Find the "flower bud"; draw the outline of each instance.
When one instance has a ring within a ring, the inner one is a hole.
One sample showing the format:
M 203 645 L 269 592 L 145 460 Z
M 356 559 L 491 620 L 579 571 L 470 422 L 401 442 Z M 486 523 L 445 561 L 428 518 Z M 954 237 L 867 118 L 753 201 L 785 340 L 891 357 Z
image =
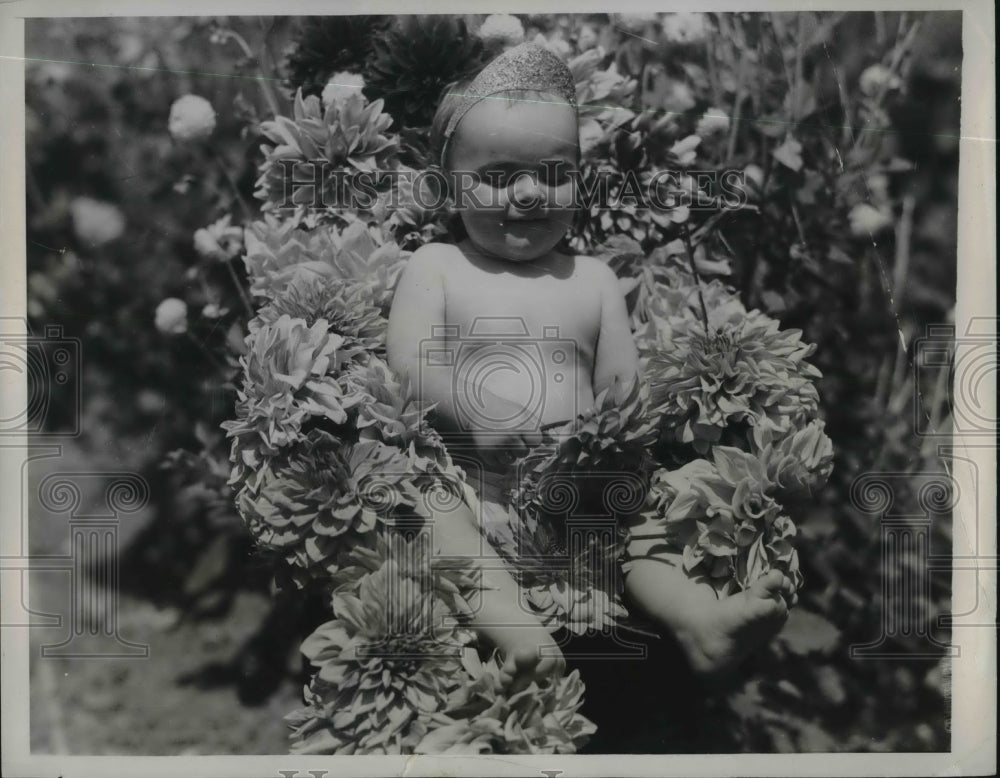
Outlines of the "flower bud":
M 84 244 L 91 246 L 99 246 L 110 242 L 121 236 L 125 227 L 125 219 L 119 208 L 112 204 L 95 200 L 88 197 L 78 197 L 73 199 L 69 206 L 75 235 Z
M 486 44 L 497 43 L 507 47 L 515 46 L 523 42 L 525 37 L 525 32 L 521 21 L 515 17 L 507 14 L 492 14 L 485 19 L 477 34 Z
M 751 184 L 759 191 L 763 189 L 764 183 L 764 172 L 757 164 L 748 164 L 743 170 L 744 178 L 746 182 Z
M 331 103 L 343 100 L 355 94 L 360 94 L 365 85 L 363 77 L 357 74 L 346 72 L 341 72 L 333 75 L 322 91 L 321 98 L 324 109 L 328 108 Z
M 699 120 L 696 129 L 696 134 L 703 137 L 725 134 L 729 130 L 730 124 L 730 117 L 723 110 L 716 108 L 709 108 Z
M 892 215 L 882 211 L 867 203 L 861 203 L 853 207 L 849 214 L 850 230 L 853 235 L 859 237 L 870 237 L 882 231 L 893 224 Z
M 183 300 L 176 298 L 165 298 L 158 306 L 155 313 L 155 325 L 158 330 L 166 334 L 183 334 L 187 329 L 187 307 Z
M 216 114 L 210 103 L 205 99 L 196 95 L 190 94 L 182 97 L 175 101 L 171 108 L 168 123 L 169 132 L 177 141 L 189 141 L 205 139 L 212 133 L 216 123 Z
M 900 84 L 900 79 L 886 66 L 879 64 L 875 64 L 863 71 L 859 79 L 859 86 L 863 94 L 869 97 L 873 97 L 879 93 L 883 88 L 889 89 L 898 88 Z

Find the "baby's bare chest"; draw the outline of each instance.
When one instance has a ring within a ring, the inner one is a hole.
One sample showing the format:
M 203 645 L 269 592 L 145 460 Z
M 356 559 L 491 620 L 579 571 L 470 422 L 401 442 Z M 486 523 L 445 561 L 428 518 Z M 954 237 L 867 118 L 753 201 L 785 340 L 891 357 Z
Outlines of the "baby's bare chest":
M 490 273 L 477 268 L 463 268 L 461 272 L 450 274 L 445 283 L 446 323 L 459 338 L 500 336 L 528 338 L 549 341 L 556 339 L 573 341 L 577 351 L 592 357 L 600 329 L 601 313 L 600 291 L 593 281 L 578 273 L 561 277 L 547 276 L 523 277 L 500 273 Z

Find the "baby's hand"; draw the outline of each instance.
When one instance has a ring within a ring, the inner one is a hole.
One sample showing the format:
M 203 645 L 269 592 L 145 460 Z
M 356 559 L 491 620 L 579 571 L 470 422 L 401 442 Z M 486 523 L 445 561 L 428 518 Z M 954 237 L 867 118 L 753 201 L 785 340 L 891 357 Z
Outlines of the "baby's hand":
M 526 641 L 521 645 L 507 652 L 505 661 L 501 669 L 501 677 L 505 684 L 509 686 L 509 693 L 513 695 L 528 687 L 533 681 L 541 685 L 557 680 L 565 674 L 566 667 L 565 658 L 549 636 L 541 646 L 533 641 Z M 541 650 L 544 644 L 545 650 Z

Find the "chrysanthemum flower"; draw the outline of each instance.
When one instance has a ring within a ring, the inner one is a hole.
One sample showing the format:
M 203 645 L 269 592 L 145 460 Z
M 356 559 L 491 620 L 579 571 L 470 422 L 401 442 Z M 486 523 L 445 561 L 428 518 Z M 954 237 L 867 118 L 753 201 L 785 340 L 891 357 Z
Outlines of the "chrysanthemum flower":
M 292 118 L 281 116 L 261 124 L 261 132 L 275 145 L 263 144 L 265 159 L 261 166 L 255 196 L 264 201 L 264 211 L 296 205 L 300 211 L 326 203 L 342 209 L 352 202 L 346 178 L 326 174 L 387 170 L 398 151 L 398 139 L 386 133 L 393 119 L 383 111 L 382 99 L 369 103 L 360 92 L 330 102 L 324 107 L 316 96 L 302 97 L 301 89 L 296 95 Z M 309 181 L 320 180 L 319 186 L 292 186 L 293 181 Z
M 691 575 L 704 576 L 723 595 L 747 588 L 759 577 L 774 567 L 791 577 L 796 586 L 801 585 L 797 554 L 790 541 L 797 531 L 786 511 L 787 504 L 818 489 L 826 481 L 832 466 L 832 447 L 819 422 L 813 422 L 802 429 L 775 441 L 767 432 L 763 447 L 751 453 L 719 445 L 712 448 L 712 461 L 698 459 L 672 472 L 662 469 L 654 473 L 646 509 L 664 521 L 665 536 L 683 551 L 683 566 Z
M 755 310 L 747 312 L 737 298 L 720 283 L 700 284 L 685 283 L 683 274 L 674 273 L 681 285 L 672 289 L 664 287 L 660 296 L 650 301 L 650 321 L 637 339 L 650 387 L 651 413 L 666 439 L 693 445 L 702 454 L 733 425 L 744 422 L 751 427 L 768 426 L 785 433 L 806 423 L 818 414 L 818 394 L 813 382 L 822 374 L 805 360 L 815 348 L 802 342 L 799 330 L 781 330 L 778 322 Z M 709 321 L 704 321 L 698 297 L 703 298 Z
M 242 452 L 251 457 L 245 464 L 252 467 L 257 464 L 259 455 L 272 455 L 297 440 L 306 419 L 324 419 L 337 426 L 347 422 L 347 410 L 361 400 L 360 396 L 348 396 L 335 378 L 350 356 L 339 352 L 344 338 L 328 331 L 326 320 L 319 320 L 309 327 L 305 321 L 283 315 L 273 323 L 263 324 L 247 337 L 248 353 L 241 358 L 244 375 L 243 387 L 237 393 L 236 420 L 223 423 L 230 437 L 237 438 Z
M 447 610 L 422 578 L 409 575 L 391 558 L 378 570 L 368 574 L 358 583 L 357 593 L 336 592 L 332 601 L 336 619 L 321 626 L 306 639 L 301 650 L 318 670 L 308 689 L 310 706 L 288 718 L 295 729 L 292 737 L 294 753 L 395 754 L 411 751 L 416 745 L 415 738 L 427 730 L 416 725 L 443 709 L 465 674 L 461 660 L 463 647 L 473 639 L 473 633 L 449 623 Z
M 98 247 L 117 239 L 121 236 L 125 228 L 125 217 L 116 205 L 82 196 L 73 199 L 70 203 L 69 208 L 76 237 L 84 244 L 91 247 Z
M 433 553 L 434 532 L 441 531 L 427 524 L 415 529 L 409 521 L 396 525 L 386 525 L 366 539 L 369 543 L 355 545 L 344 559 L 344 564 L 330 578 L 333 589 L 355 591 L 365 575 L 378 571 L 392 558 L 406 575 L 421 578 L 426 588 L 447 605 L 448 612 L 456 616 L 471 615 L 471 603 L 477 600 L 484 585 L 482 568 L 471 558 L 438 556 Z
M 515 46 L 523 42 L 525 34 L 523 25 L 519 19 L 508 14 L 492 14 L 485 19 L 477 34 L 487 45 L 495 44 L 507 47 Z
M 194 237 L 194 246 L 199 255 L 205 259 L 222 262 L 226 262 L 241 252 L 243 248 L 243 228 L 231 225 L 231 216 L 227 214 L 209 226 L 196 230 Z
M 310 326 L 321 319 L 327 321 L 329 331 L 343 338 L 340 350 L 346 353 L 367 355 L 384 353 L 384 341 L 387 322 L 378 309 L 373 306 L 362 288 L 355 282 L 317 276 L 299 275 L 291 279 L 283 294 L 271 299 L 258 311 L 258 315 L 249 325 L 251 332 L 265 324 L 273 324 L 283 315 L 303 320 Z
M 595 725 L 577 712 L 583 701 L 584 688 L 578 670 L 540 686 L 534 682 L 518 693 L 509 696 L 500 673 L 500 666 L 495 656 L 482 663 L 474 650 L 467 649 L 462 658 L 469 680 L 454 693 L 445 713 L 432 716 L 430 730 L 415 748 L 416 753 L 439 754 L 559 754 L 576 753 L 596 730 Z
M 393 512 L 415 504 L 415 493 L 407 472 L 407 459 L 396 449 L 370 440 L 347 445 L 334 436 L 318 430 L 311 430 L 283 456 L 277 457 L 257 468 L 255 475 L 244 483 L 237 500 L 238 507 L 251 533 L 260 545 L 281 552 L 292 565 L 326 575 L 335 573 L 358 544 L 372 545 L 376 541 L 367 535 L 381 528 Z
M 210 102 L 206 99 L 196 95 L 188 94 L 176 100 L 171 107 L 168 122 L 169 131 L 174 138 L 180 141 L 200 140 L 208 137 L 212 132 L 216 124 L 216 114 Z
M 363 77 L 354 73 L 340 72 L 334 74 L 323 89 L 321 96 L 321 101 L 324 109 L 328 109 L 331 103 L 348 98 L 355 94 L 361 93 L 365 85 Z
M 155 325 L 158 330 L 166 334 L 183 334 L 187 329 L 187 306 L 185 302 L 177 298 L 165 298 L 158 306 L 155 313 Z
M 291 285 L 307 282 L 311 279 L 341 279 L 355 283 L 353 291 L 367 303 L 380 309 L 383 315 L 387 315 L 396 279 L 405 263 L 406 256 L 394 242 L 386 242 L 360 221 L 353 222 L 341 231 L 329 226 L 309 231 L 298 229 L 290 222 L 281 223 L 270 217 L 252 224 L 246 235 L 247 252 L 244 260 L 251 279 L 251 293 L 273 299 L 284 295 Z

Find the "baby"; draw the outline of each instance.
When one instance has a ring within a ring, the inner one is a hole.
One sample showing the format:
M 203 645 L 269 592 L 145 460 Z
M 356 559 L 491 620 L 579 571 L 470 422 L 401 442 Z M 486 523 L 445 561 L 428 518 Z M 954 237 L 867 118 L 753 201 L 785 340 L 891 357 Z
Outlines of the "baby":
M 580 154 L 574 80 L 559 57 L 533 44 L 523 44 L 494 59 L 469 85 L 453 89 L 437 111 L 432 136 L 466 235 L 456 244 L 427 244 L 413 254 L 398 282 L 389 320 L 387 343 L 389 365 L 410 378 L 423 400 L 436 403 L 435 424 L 450 444 L 465 441 L 484 469 L 487 486 L 541 438 L 541 429 L 571 419 L 594 404 L 595 396 L 615 382 L 628 382 L 640 368 L 625 303 L 614 272 L 600 260 L 555 251 L 571 226 L 575 211 L 575 176 Z M 634 526 L 629 552 L 636 560 L 625 581 L 627 605 L 674 635 L 695 671 L 712 676 L 725 672 L 780 629 L 795 589 L 782 574 L 774 570 L 742 594 L 719 601 L 711 587 L 691 581 L 680 567 L 647 555 L 653 540 L 643 540 L 643 527 Z M 476 518 L 469 512 L 442 516 L 435 524 L 436 551 L 446 555 L 479 555 L 486 559 L 493 588 L 485 592 L 472 626 L 502 651 L 506 670 L 518 684 L 564 671 L 564 660 L 548 630 L 521 609 L 516 584 L 482 548 Z M 527 368 L 507 343 L 515 338 L 535 344 L 535 364 L 545 366 L 541 377 Z M 452 355 L 435 360 L 433 353 Z

